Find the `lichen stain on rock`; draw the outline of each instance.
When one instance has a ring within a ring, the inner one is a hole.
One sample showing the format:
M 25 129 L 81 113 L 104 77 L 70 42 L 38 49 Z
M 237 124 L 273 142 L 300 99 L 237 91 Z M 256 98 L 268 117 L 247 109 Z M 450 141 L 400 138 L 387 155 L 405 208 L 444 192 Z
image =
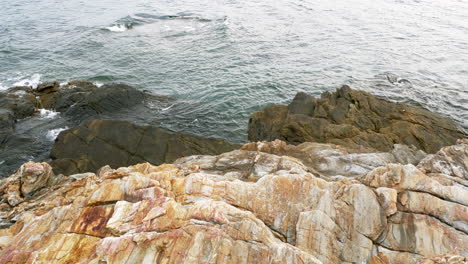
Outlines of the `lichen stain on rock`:
M 114 205 L 106 205 L 108 206 L 103 206 L 89 207 L 83 208 L 77 220 L 73 224 L 70 229 L 70 232 L 79 234 L 83 234 L 100 237 L 105 237 L 108 235 L 108 231 L 106 225 L 108 221 L 111 217 L 113 213 L 114 209 Z

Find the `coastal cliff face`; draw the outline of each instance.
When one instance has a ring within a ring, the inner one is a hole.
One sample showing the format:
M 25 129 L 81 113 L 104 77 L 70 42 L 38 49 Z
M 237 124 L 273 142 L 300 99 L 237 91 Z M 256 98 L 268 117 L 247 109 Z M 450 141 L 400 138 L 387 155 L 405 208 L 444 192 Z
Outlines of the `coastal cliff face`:
M 468 143 L 466 139 L 428 155 L 414 149 L 397 145 L 388 153 L 351 149 L 329 144 L 309 143 L 293 146 L 281 141 L 248 143 L 240 149 L 215 156 L 191 156 L 178 159 L 174 163 L 155 166 L 146 163 L 115 169 L 105 166 L 97 172 L 66 176 L 53 174 L 51 167 L 46 163 L 26 163 L 14 174 L 1 182 L 0 192 L 3 198 L 1 202 L 0 263 L 374 263 L 466 263 L 468 251 Z

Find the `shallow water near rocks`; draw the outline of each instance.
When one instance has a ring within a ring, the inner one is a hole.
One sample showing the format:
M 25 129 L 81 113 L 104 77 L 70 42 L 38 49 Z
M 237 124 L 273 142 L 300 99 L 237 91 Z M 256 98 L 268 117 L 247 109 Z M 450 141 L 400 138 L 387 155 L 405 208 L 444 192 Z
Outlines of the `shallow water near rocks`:
M 15 85 L 36 85 L 42 81 L 51 80 L 63 81 L 82 79 L 100 83 L 122 82 L 163 95 L 170 95 L 185 102 L 184 107 L 167 107 L 157 112 L 168 117 L 158 124 L 166 128 L 200 135 L 227 139 L 234 142 L 245 142 L 248 117 L 251 113 L 269 104 L 289 102 L 298 91 L 305 91 L 314 95 L 347 84 L 383 97 L 402 102 L 409 102 L 449 116 L 464 127 L 468 128 L 468 22 L 468 1 L 414 0 L 313 1 L 309 0 L 263 1 L 246 0 L 242 1 L 163 1 L 159 0 L 109 1 L 0 0 L 0 90 Z M 62 124 L 49 129 L 60 129 Z

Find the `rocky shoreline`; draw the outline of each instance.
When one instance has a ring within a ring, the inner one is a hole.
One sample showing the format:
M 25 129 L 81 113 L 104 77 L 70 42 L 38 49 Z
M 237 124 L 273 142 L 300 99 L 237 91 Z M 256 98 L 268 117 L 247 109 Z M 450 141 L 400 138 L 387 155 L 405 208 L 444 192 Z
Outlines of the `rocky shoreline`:
M 174 99 L 150 94 L 125 85 L 113 84 L 98 87 L 88 82 L 72 82 L 63 86 L 53 82 L 44 84 L 35 89 L 17 86 L 0 95 L 0 135 L 3 160 L 16 141 L 31 144 L 14 133 L 40 108 L 58 111 L 72 128 L 61 132 L 52 146 L 48 163 L 26 162 L 13 175 L 0 181 L 0 263 L 373 263 L 467 263 L 468 255 L 468 137 L 452 120 L 419 108 L 390 102 L 345 86 L 332 93 L 325 93 L 318 99 L 299 92 L 289 106 L 270 106 L 253 114 L 249 122 L 249 143 L 242 146 L 215 139 L 207 139 L 122 120 L 148 101 L 164 104 Z
M 467 136 L 456 123 L 446 117 L 433 113 L 421 108 L 393 102 L 379 98 L 363 91 L 354 90 L 347 86 L 343 86 L 332 93 L 324 92 L 319 99 L 303 93 L 298 93 L 289 105 L 273 105 L 253 114 L 249 121 L 248 137 L 250 141 L 271 140 L 280 139 L 292 144 L 311 142 L 331 143 L 355 148 L 362 146 L 381 151 L 388 151 L 393 148 L 393 144 L 403 144 L 415 147 L 429 153 L 437 152 L 441 147 L 454 144 L 457 139 Z
M 172 154 L 176 159 L 182 155 L 199 154 L 218 154 L 232 149 L 233 144 L 214 139 L 209 143 L 205 153 L 203 145 L 211 140 L 160 129 L 154 125 L 172 117 L 162 115 L 161 111 L 168 108 L 185 107 L 182 102 L 178 102 L 173 98 L 154 94 L 123 84 L 107 84 L 99 87 L 90 82 L 82 81 L 73 81 L 62 85 L 57 82 L 48 82 L 41 84 L 35 89 L 31 87 L 13 87 L 0 94 L 0 178 L 6 177 L 15 171 L 22 164 L 30 160 L 41 161 L 48 161 L 59 158 L 72 158 L 67 155 L 63 156 L 57 151 L 50 157 L 50 153 L 55 141 L 56 134 L 49 138 L 40 135 L 46 135 L 51 131 L 59 131 L 77 128 L 92 120 L 114 120 L 118 125 L 121 120 L 133 122 L 131 131 L 125 130 L 134 136 L 138 135 L 137 126 L 151 126 L 154 131 L 158 130 L 160 136 L 167 133 L 176 135 L 181 140 L 189 140 L 188 148 L 194 150 L 187 152 L 182 144 L 174 143 L 183 148 L 179 150 L 173 149 L 178 155 Z M 126 162 L 114 164 L 111 157 L 122 156 L 121 152 L 126 152 L 135 147 L 127 145 L 120 149 L 115 149 L 114 154 L 103 156 L 110 159 L 103 163 L 97 162 L 94 166 L 82 164 L 82 169 L 88 168 L 94 171 L 103 165 L 112 164 L 119 166 L 132 165 Z M 119 135 L 114 131 L 107 131 L 101 130 L 99 136 L 110 137 L 113 143 Z M 141 157 L 133 160 L 139 162 L 148 161 L 155 162 L 155 158 L 147 157 Z M 47 112 L 55 117 L 42 116 L 41 112 Z M 174 138 L 166 136 L 164 140 L 174 140 Z M 125 135 L 120 135 L 120 141 L 125 140 Z M 72 173 L 82 170 L 66 170 Z M 197 143 L 200 147 L 189 147 Z M 160 147 L 164 145 L 160 138 Z M 214 150 L 215 146 L 219 146 L 219 150 Z M 161 161 L 173 161 L 168 158 Z M 158 135 L 149 135 L 153 137 Z

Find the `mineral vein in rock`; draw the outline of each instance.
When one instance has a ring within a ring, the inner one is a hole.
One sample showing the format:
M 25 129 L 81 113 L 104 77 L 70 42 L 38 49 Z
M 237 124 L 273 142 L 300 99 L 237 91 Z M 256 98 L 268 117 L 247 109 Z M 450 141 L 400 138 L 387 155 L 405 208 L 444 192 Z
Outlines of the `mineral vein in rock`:
M 419 165 L 395 163 L 395 155 L 390 153 L 347 153 L 343 148 L 333 145 L 313 143 L 293 146 L 278 141 L 250 143 L 237 150 L 216 156 L 193 156 L 182 158 L 171 164 L 156 166 L 146 163 L 114 170 L 107 166 L 100 169 L 97 174 L 91 173 L 68 176 L 54 175 L 48 163 L 26 163 L 13 175 L 1 182 L 2 201 L 1 205 L 0 263 L 375 263 L 466 263 L 468 251 L 468 186 L 467 182 L 468 146 L 466 140 L 442 149 L 436 154 L 425 156 Z M 399 149 L 400 156 L 415 157 L 415 151 Z

